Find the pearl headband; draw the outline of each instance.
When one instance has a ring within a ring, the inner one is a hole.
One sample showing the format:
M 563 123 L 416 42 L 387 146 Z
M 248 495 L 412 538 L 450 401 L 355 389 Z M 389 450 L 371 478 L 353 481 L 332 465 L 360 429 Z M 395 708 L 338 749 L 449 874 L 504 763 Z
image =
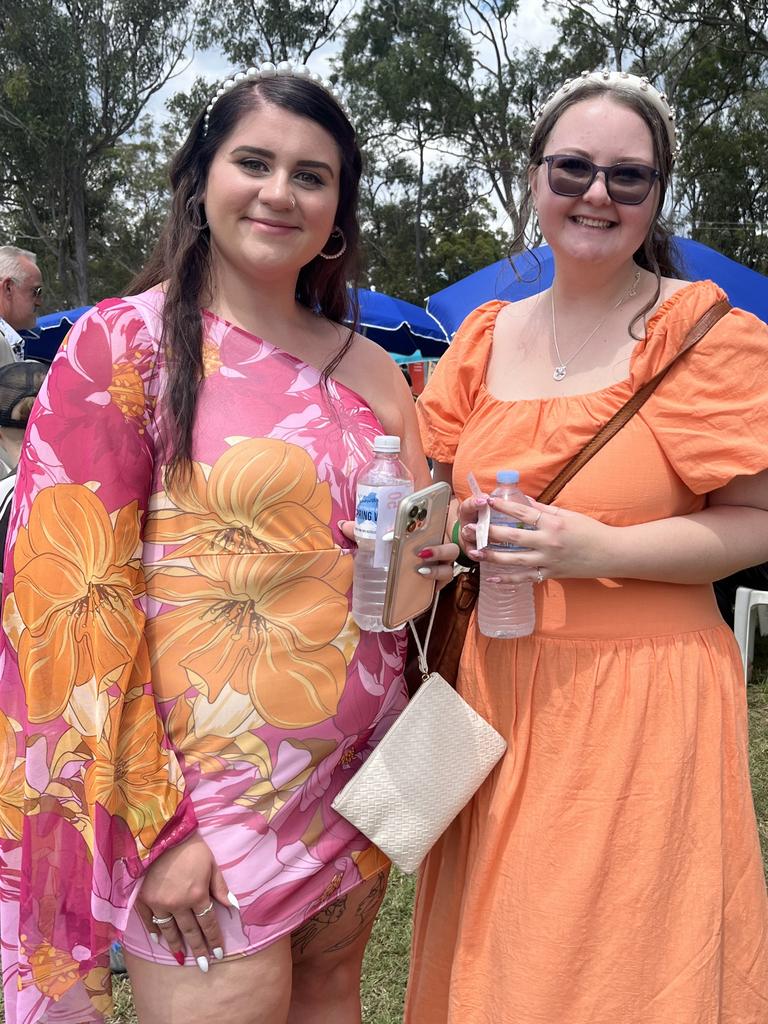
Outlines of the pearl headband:
M 675 111 L 670 107 L 665 94 L 661 93 L 645 78 L 627 72 L 611 71 L 607 69 L 600 71 L 582 71 L 580 76 L 568 81 L 549 98 L 537 112 L 532 123 L 533 133 L 545 115 L 561 102 L 566 95 L 574 93 L 590 82 L 596 82 L 619 92 L 633 92 L 638 94 L 661 115 L 669 140 L 673 158 L 677 155 L 677 136 L 675 124 Z
M 207 135 L 210 119 L 210 114 L 218 100 L 237 85 L 244 81 L 253 82 L 278 78 L 294 78 L 312 82 L 320 87 L 332 97 L 346 114 L 341 98 L 335 91 L 331 82 L 318 74 L 311 71 L 307 65 L 294 65 L 288 61 L 281 61 L 277 65 L 269 61 L 261 63 L 258 67 L 250 67 L 246 71 L 238 73 L 223 83 L 207 106 L 202 131 L 203 136 Z

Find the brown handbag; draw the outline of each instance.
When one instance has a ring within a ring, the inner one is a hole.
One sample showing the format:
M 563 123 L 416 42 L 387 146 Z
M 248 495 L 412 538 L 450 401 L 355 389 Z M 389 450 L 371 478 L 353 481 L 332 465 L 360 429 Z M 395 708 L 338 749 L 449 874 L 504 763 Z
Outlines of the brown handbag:
M 479 591 L 479 567 L 476 563 L 473 567 L 460 569 L 440 593 L 426 655 L 430 670 L 439 674 L 455 687 L 462 652 L 471 617 Z M 732 307 L 727 300 L 719 300 L 708 309 L 691 328 L 678 352 L 659 372 L 637 391 L 569 462 L 541 493 L 537 500 L 545 504 L 551 503 L 564 487 L 632 417 L 650 397 L 660 382 L 679 358 L 702 338 Z M 410 696 L 417 691 L 423 680 L 415 641 L 410 631 L 404 672 Z M 413 622 L 423 645 L 431 614 L 427 612 Z

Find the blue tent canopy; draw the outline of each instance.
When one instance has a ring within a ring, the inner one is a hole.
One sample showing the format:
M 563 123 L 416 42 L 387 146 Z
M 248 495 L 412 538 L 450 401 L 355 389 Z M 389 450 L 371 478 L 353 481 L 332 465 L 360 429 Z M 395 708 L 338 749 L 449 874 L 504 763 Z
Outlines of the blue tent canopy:
M 62 341 L 74 322 L 92 307 L 83 306 L 77 308 L 43 316 L 38 319 L 34 331 L 22 332 L 25 338 L 25 354 L 27 358 L 40 360 L 48 362 L 52 361 Z
M 515 301 L 537 293 L 551 286 L 554 268 L 552 253 L 548 246 L 542 246 L 532 251 L 515 257 L 515 265 L 522 280 L 518 280 L 508 260 L 499 261 L 430 296 L 427 301 L 427 310 L 451 338 L 466 316 L 479 305 L 493 299 Z M 732 304 L 753 313 L 768 322 L 768 278 L 693 240 L 675 237 L 674 241 L 685 278 L 692 280 L 711 279 L 727 293 Z
M 410 358 L 419 352 L 425 358 L 435 358 L 444 352 L 449 339 L 440 326 L 425 310 L 410 303 L 385 294 L 359 288 L 358 297 L 360 308 L 359 330 L 391 353 Z M 74 322 L 92 307 L 84 306 L 40 317 L 33 332 L 25 332 L 27 357 L 51 361 L 66 334 Z
M 424 358 L 438 357 L 444 352 L 449 339 L 442 328 L 425 310 L 406 301 L 382 293 L 360 288 L 357 293 L 360 307 L 359 331 L 392 353 L 402 356 L 413 356 L 419 351 Z

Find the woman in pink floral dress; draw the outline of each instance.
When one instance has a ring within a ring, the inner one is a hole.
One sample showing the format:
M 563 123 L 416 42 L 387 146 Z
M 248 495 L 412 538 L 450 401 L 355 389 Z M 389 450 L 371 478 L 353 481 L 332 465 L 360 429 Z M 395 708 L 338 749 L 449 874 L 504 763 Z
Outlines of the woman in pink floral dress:
M 418 485 L 428 479 L 409 391 L 387 353 L 340 326 L 357 252 L 356 196 L 361 163 L 352 127 L 325 88 L 297 74 L 264 69 L 240 78 L 196 122 L 172 169 L 173 208 L 159 249 L 130 298 L 102 301 L 75 326 L 53 366 L 27 433 L 7 550 L 0 701 L 0 815 L 2 950 L 7 1024 L 97 1022 L 110 1011 L 108 948 L 122 934 L 140 1022 L 264 1024 L 360 1021 L 359 974 L 362 955 L 385 886 L 387 863 L 370 842 L 331 809 L 332 801 L 403 707 L 402 635 L 361 633 L 350 618 L 351 546 L 338 525 L 353 518 L 355 478 L 379 432 L 399 434 Z M 448 560 L 456 550 L 446 545 L 434 558 Z

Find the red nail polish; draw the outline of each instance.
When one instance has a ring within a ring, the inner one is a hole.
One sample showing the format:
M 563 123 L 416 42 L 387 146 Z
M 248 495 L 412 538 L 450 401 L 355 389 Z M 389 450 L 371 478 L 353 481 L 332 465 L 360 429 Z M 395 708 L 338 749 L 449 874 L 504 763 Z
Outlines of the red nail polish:
M 185 966 L 185 954 L 181 951 L 176 951 L 173 955 L 177 962 L 181 966 Z
M 418 552 L 417 557 L 424 559 L 433 557 L 434 553 L 433 549 L 425 548 Z

